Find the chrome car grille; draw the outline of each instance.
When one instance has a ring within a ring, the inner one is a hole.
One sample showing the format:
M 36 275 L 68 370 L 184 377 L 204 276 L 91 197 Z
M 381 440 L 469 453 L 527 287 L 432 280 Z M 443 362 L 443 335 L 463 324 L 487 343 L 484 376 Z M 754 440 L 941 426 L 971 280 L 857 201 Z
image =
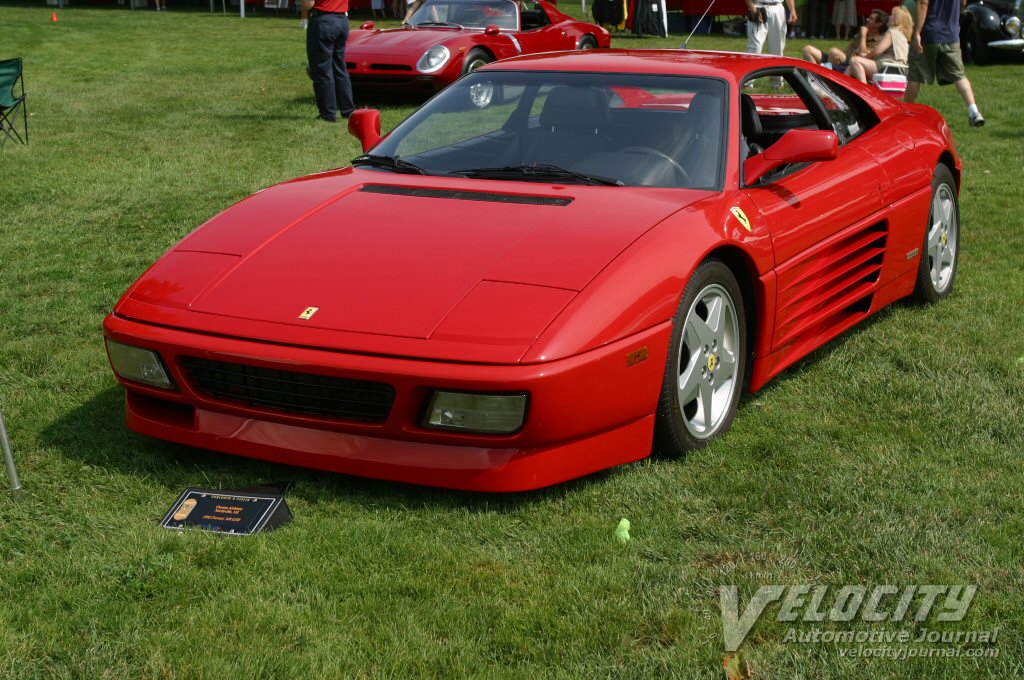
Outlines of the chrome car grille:
M 180 362 L 193 388 L 198 392 L 214 400 L 291 413 L 334 419 L 358 420 L 365 422 L 385 422 L 395 399 L 395 391 L 391 384 L 290 371 L 191 357 L 180 357 Z

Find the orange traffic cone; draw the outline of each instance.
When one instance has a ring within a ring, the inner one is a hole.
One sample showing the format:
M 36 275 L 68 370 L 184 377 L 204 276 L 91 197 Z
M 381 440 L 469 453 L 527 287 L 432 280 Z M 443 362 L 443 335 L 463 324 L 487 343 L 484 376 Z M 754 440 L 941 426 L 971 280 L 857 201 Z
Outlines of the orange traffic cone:
M 56 12 L 52 12 L 51 16 L 51 20 L 54 24 L 55 23 L 59 21 L 58 16 Z

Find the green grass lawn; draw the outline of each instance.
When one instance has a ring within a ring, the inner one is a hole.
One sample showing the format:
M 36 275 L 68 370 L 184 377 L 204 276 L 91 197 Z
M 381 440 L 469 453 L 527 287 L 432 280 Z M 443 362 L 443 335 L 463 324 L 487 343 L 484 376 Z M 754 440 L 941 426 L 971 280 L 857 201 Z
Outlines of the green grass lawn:
M 718 586 L 737 584 L 744 600 L 765 584 L 978 584 L 978 593 L 964 623 L 926 622 L 939 630 L 999 630 L 996 658 L 849 659 L 833 644 L 783 642 L 787 628 L 769 607 L 742 647 L 758 678 L 909 678 L 1020 677 L 1024 672 L 1024 522 L 1021 511 L 1024 483 L 1024 222 L 1021 218 L 1024 65 L 1002 64 L 968 70 L 989 125 L 974 131 L 953 88 L 924 88 L 921 99 L 947 115 L 964 159 L 962 267 L 954 296 L 933 309 L 899 305 L 822 349 L 744 402 L 732 433 L 684 461 L 649 460 L 534 494 L 491 496 L 407 487 L 257 462 L 141 438 L 123 426 L 123 395 L 107 365 L 99 326 L 122 292 L 162 252 L 203 221 L 262 186 L 346 163 L 359 149 L 342 127 L 317 122 L 297 19 L 70 7 L 55 25 L 41 5 L 0 8 L 0 57 L 25 57 L 32 144 L 0 149 L 0 394 L 26 494 L 21 503 L 0 492 L 0 678 L 607 677 L 722 677 L 723 646 Z M 184 486 L 241 487 L 282 480 L 297 482 L 287 497 L 296 521 L 277 532 L 241 539 L 161 530 L 158 522 Z M 695 36 L 690 47 L 742 51 L 741 38 Z M 916 624 L 856 622 L 840 630 L 916 630 Z M 619 46 L 678 46 L 682 35 L 663 40 L 615 38 Z M 388 130 L 413 109 L 391 104 L 382 116 Z M 612 534 L 622 516 L 632 521 L 632 540 L 623 546 Z M 796 56 L 805 41 L 791 40 L 786 51 Z

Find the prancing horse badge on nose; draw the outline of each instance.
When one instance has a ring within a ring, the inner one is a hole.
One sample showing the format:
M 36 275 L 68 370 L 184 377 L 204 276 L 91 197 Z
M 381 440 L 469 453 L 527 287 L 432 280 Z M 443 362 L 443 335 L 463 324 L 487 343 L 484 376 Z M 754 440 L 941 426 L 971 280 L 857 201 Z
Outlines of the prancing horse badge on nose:
M 319 307 L 308 307 L 299 315 L 299 319 L 304 320 L 309 320 L 319 311 Z

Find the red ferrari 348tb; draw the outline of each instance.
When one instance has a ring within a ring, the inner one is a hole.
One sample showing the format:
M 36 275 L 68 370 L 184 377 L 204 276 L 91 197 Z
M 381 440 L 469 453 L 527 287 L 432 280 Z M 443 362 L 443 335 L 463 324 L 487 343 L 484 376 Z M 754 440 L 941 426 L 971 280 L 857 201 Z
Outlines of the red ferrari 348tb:
M 931 108 L 907 103 L 807 62 L 775 57 L 677 51 L 593 51 L 522 57 L 491 64 L 457 81 L 380 139 L 378 111 L 358 110 L 349 123 L 367 151 L 350 166 L 266 188 L 217 216 L 172 248 L 120 300 L 104 327 L 110 362 L 127 391 L 127 425 L 147 435 L 224 452 L 357 475 L 464 489 L 507 491 L 542 487 L 660 452 L 681 455 L 728 431 L 744 389 L 756 390 L 785 367 L 890 303 L 910 295 L 929 304 L 951 293 L 958 261 L 960 163 L 946 121 Z
M 411 18 L 408 25 L 395 29 L 375 30 L 372 22 L 364 23 L 362 29 L 352 31 L 346 49 L 346 63 L 355 90 L 359 93 L 375 90 L 391 93 L 432 94 L 456 81 L 460 76 L 495 60 L 521 55 L 566 50 L 585 50 L 610 47 L 610 33 L 600 26 L 569 17 L 545 0 L 519 3 L 512 0 L 427 0 Z

